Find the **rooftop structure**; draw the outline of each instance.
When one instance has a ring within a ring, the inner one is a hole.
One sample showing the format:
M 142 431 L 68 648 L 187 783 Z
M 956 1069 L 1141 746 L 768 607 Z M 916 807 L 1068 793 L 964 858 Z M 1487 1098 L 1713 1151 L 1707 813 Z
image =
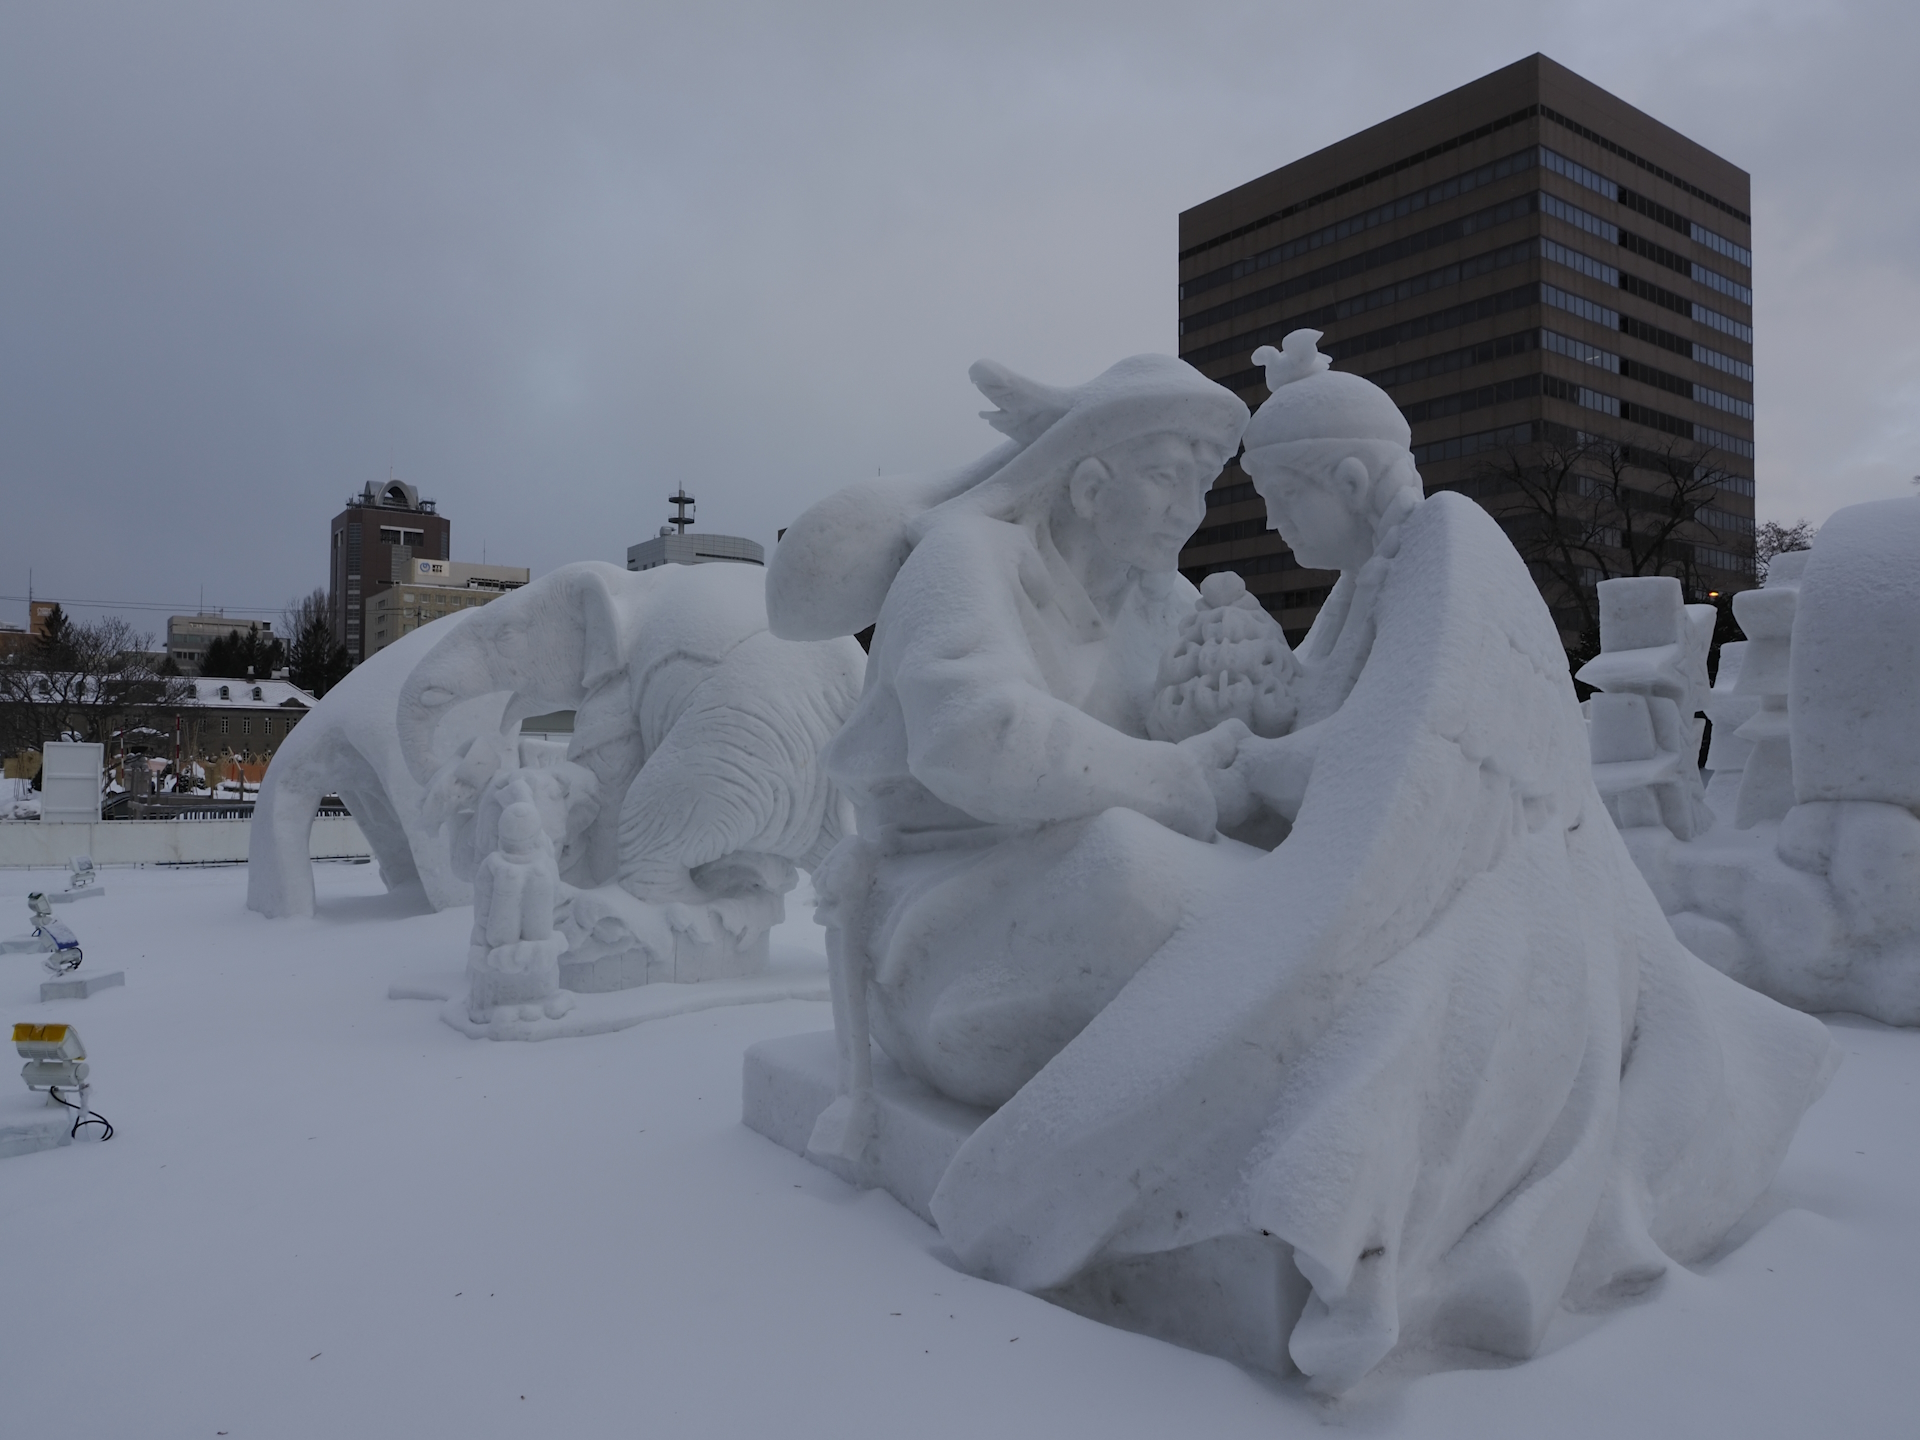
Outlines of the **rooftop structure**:
M 643 571 L 667 564 L 688 565 L 719 562 L 765 565 L 764 548 L 759 542 L 742 537 L 709 533 L 689 534 L 696 499 L 680 487 L 669 499 L 676 512 L 654 538 L 628 547 L 625 567 L 630 571 Z

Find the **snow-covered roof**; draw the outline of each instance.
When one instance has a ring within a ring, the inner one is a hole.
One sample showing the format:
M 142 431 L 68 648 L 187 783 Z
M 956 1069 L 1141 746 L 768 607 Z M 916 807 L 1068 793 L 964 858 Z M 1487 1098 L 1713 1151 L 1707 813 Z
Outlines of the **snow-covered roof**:
M 290 682 L 282 680 L 241 680 L 222 678 L 198 678 L 185 682 L 191 692 L 186 698 L 189 702 L 215 708 L 298 707 L 311 710 L 318 702 L 317 697 Z

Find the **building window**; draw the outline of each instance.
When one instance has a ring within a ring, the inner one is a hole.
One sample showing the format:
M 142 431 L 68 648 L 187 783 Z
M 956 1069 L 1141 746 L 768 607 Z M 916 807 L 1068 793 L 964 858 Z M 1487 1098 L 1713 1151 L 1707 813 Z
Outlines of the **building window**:
M 242 734 L 251 735 L 251 717 L 242 717 Z
M 220 721 L 220 733 L 223 735 L 228 734 L 230 721 L 227 717 L 222 717 Z

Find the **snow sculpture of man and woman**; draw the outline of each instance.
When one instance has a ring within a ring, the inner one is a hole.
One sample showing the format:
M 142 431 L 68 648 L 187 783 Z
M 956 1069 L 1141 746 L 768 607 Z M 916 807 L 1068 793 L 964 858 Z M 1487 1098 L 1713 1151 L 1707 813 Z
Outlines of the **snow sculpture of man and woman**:
M 1328 368 L 1309 331 L 1261 353 L 1273 393 L 1258 414 L 1178 360 L 1136 356 L 1075 390 L 1039 386 L 985 363 L 972 372 L 1008 442 L 973 466 L 928 481 L 867 481 L 819 504 L 786 533 L 767 580 L 775 633 L 814 640 L 876 626 L 863 698 L 824 756 L 859 819 L 816 877 L 833 965 L 843 1091 L 812 1128 L 814 1153 L 858 1165 L 874 1130 L 870 1040 L 923 1084 L 986 1115 L 947 1163 L 928 1207 L 961 1265 L 983 1276 L 1057 1298 L 1131 1265 L 1166 1260 L 1174 1283 L 1145 1304 L 1204 1308 L 1198 1289 L 1177 1295 L 1180 1259 L 1225 1244 L 1275 1258 L 1283 1345 L 1252 1360 L 1340 1391 L 1401 1345 L 1436 1341 L 1525 1356 L 1558 1308 L 1630 1295 L 1714 1247 L 1763 1190 L 1833 1061 L 1824 1027 L 1722 977 L 1678 945 L 1593 788 L 1584 729 L 1555 628 L 1514 550 L 1483 511 L 1450 493 L 1423 498 L 1404 419 L 1380 389 Z M 1245 435 L 1244 465 L 1301 563 L 1342 573 L 1300 653 L 1223 578 L 1197 597 L 1175 568 L 1211 480 Z

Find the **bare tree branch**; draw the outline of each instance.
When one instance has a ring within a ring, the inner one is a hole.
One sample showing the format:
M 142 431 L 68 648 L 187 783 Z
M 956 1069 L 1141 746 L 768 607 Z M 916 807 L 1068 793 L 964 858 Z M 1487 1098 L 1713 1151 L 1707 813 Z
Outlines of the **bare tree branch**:
M 1617 577 L 1664 574 L 1678 577 L 1691 600 L 1705 592 L 1699 546 L 1723 544 L 1712 507 L 1730 474 L 1708 449 L 1680 439 L 1653 446 L 1630 445 L 1613 439 L 1548 425 L 1543 439 L 1491 453 L 1461 487 L 1486 504 L 1528 564 L 1563 630 L 1576 635 L 1568 650 L 1577 659 L 1598 652 L 1597 584 Z

